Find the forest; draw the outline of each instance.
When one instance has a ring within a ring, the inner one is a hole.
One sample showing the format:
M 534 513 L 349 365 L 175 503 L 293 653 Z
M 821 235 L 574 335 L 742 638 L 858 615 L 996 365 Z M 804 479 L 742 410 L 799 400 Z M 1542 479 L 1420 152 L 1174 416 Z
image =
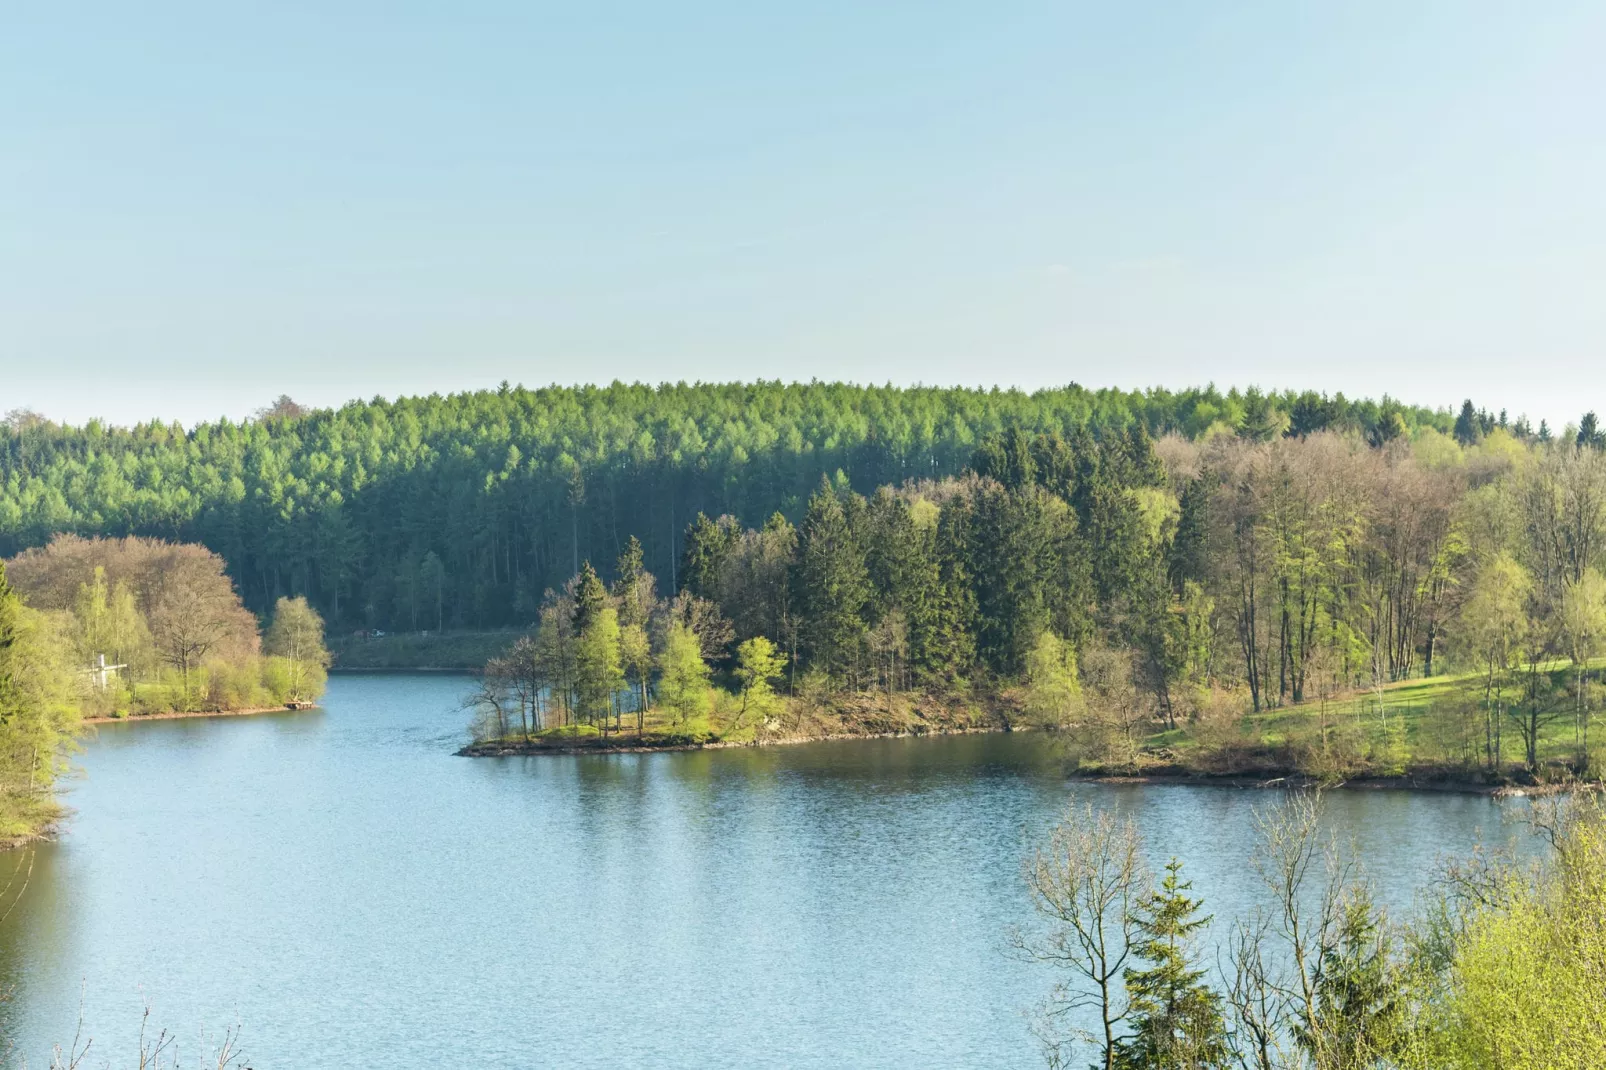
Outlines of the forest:
M 662 589 L 633 537 L 605 582 L 588 561 L 563 588 L 548 592 L 531 635 L 489 666 L 477 734 L 489 741 L 585 724 L 607 734 L 634 711 L 638 734 L 656 701 L 681 734 L 786 731 L 807 710 L 874 707 L 882 730 L 921 730 L 896 713 L 966 706 L 984 715 L 962 724 L 1031 724 L 1065 731 L 1091 766 L 1124 773 L 1171 765 L 1194 772 L 1307 772 L 1322 779 L 1419 773 L 1496 781 L 1594 775 L 1599 647 L 1606 638 L 1606 455 L 1591 416 L 1560 438 L 1480 420 L 1470 405 L 1448 435 L 1429 425 L 1376 442 L 1353 430 L 1151 438 L 1142 422 L 1102 433 L 1008 430 L 983 436 L 958 477 L 908 480 L 861 496 L 845 481 L 821 477 L 796 526 L 779 511 L 757 527 L 699 513 L 685 529 L 675 582 Z M 1433 700 L 1403 705 L 1401 685 L 1430 679 Z
M 202 544 L 223 557 L 248 610 L 265 615 L 282 595 L 304 595 L 335 628 L 404 631 L 522 626 L 533 620 L 544 593 L 578 572 L 581 560 L 612 563 L 633 534 L 642 544 L 645 566 L 677 591 L 681 531 L 700 512 L 759 527 L 776 511 L 797 523 L 822 474 L 856 492 L 959 475 L 982 438 L 1012 427 L 1030 435 L 1084 430 L 1095 438 L 1140 424 L 1153 438 L 1173 433 L 1194 441 L 1224 432 L 1255 439 L 1341 429 L 1377 443 L 1430 428 L 1448 435 L 1457 422 L 1449 411 L 1302 392 L 1051 389 L 1038 391 L 759 383 L 524 388 L 348 404 L 336 410 L 306 410 L 286 398 L 247 422 L 223 420 L 186 429 L 170 424 L 58 426 L 30 412 L 13 412 L 0 427 L 0 557 L 45 544 L 57 533 L 150 537 Z M 1479 412 L 1475 417 L 1490 429 L 1505 418 Z

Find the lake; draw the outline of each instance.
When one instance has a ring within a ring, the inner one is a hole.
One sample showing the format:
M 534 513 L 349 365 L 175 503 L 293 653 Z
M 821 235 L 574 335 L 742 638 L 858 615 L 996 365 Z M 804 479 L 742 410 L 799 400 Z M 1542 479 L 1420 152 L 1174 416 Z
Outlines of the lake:
M 70 1040 L 81 1008 L 95 1066 L 130 1062 L 142 1012 L 178 1033 L 188 1061 L 202 1029 L 214 1036 L 238 1021 L 255 1070 L 297 1067 L 1028 1067 L 1041 1064 L 1025 1016 L 1054 978 L 1006 954 L 1007 929 L 1031 916 L 1020 878 L 1020 858 L 1072 797 L 1090 797 L 1134 815 L 1156 862 L 1179 855 L 1215 915 L 1229 919 L 1251 899 L 1252 810 L 1273 796 L 1247 789 L 1069 784 L 1048 738 L 1028 733 L 635 755 L 462 758 L 464 676 L 337 676 L 319 711 L 107 726 L 85 745 L 67 800 L 77 811 L 60 842 L 0 857 L 0 873 L 32 870 L 25 891 L 0 927 L 0 983 L 14 990 L 0 1017 L 17 1065 L 46 1066 L 52 1042 Z M 1443 853 L 1468 850 L 1480 833 L 1503 837 L 1502 811 L 1524 805 L 1466 796 L 1344 791 L 1328 798 L 1328 820 L 1360 843 L 1386 902 L 1403 909 Z

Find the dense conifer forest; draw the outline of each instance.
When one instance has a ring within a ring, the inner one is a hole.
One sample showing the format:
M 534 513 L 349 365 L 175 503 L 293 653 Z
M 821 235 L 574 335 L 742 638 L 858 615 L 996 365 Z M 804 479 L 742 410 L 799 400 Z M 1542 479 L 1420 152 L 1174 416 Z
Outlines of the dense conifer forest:
M 305 595 L 335 627 L 409 630 L 523 625 L 534 619 L 544 592 L 577 573 L 580 561 L 613 562 L 631 535 L 641 540 L 646 567 L 677 589 L 682 532 L 697 513 L 728 514 L 753 527 L 778 511 L 796 524 L 822 476 L 866 495 L 880 486 L 959 475 L 983 439 L 1005 429 L 1099 439 L 1130 428 L 1197 439 L 1224 431 L 1256 441 L 1335 428 L 1377 444 L 1427 428 L 1450 434 L 1456 421 L 1448 411 L 1306 393 L 1090 390 L 1078 386 L 1036 391 L 760 383 L 522 389 L 351 403 L 336 410 L 306 411 L 287 399 L 246 422 L 220 421 L 187 429 L 167 424 L 58 426 L 30 413 L 13 412 L 0 431 L 0 557 L 48 542 L 53 534 L 140 535 L 203 544 L 223 556 L 248 608 L 266 614 L 282 595 Z M 1504 420 L 1482 413 L 1487 428 Z

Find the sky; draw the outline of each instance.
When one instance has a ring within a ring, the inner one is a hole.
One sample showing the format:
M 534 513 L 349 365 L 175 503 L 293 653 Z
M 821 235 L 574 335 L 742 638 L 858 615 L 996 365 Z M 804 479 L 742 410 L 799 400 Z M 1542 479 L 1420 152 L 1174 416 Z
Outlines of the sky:
M 746 2 L 172 3 L 9 4 L 0 33 L 0 411 L 29 407 L 62 422 L 239 419 L 285 392 L 306 405 L 520 383 L 764 379 L 1020 386 L 1264 385 L 1457 405 L 1462 398 L 1561 424 L 1606 401 L 1606 6 L 1596 2 L 1107 3 L 916 0 L 811 4 Z

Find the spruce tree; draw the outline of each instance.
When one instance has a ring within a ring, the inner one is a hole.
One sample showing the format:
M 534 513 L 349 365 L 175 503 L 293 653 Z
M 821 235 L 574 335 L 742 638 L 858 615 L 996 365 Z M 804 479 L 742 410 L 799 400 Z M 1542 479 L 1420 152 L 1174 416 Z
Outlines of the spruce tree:
M 616 562 L 616 578 L 611 592 L 618 608 L 621 628 L 646 628 L 655 598 L 655 582 L 653 576 L 645 570 L 643 547 L 638 538 L 632 534 Z
M 1195 936 L 1210 923 L 1210 918 L 1197 916 L 1203 901 L 1187 897 L 1192 883 L 1182 879 L 1180 861 L 1171 859 L 1159 888 L 1150 892 L 1137 911 L 1141 939 L 1134 952 L 1145 968 L 1128 968 L 1124 975 L 1132 1022 L 1130 1035 L 1116 1043 L 1113 1064 L 1122 1070 L 1212 1070 L 1231 1066 L 1221 996 L 1205 982 L 1206 971 L 1200 968 L 1192 943 Z
M 592 625 L 603 608 L 608 605 L 608 593 L 590 562 L 585 561 L 576 579 L 573 615 L 574 628 L 577 634 L 583 633 Z
M 714 600 L 718 597 L 720 576 L 725 562 L 741 536 L 741 525 L 731 516 L 721 515 L 716 522 L 700 512 L 686 530 L 680 577 L 681 588 L 698 597 Z
M 1353 887 L 1341 903 L 1335 942 L 1323 953 L 1316 979 L 1316 1022 L 1298 1031 L 1298 1039 L 1320 1066 L 1343 1068 L 1382 1066 L 1401 1046 L 1406 1014 L 1392 936 L 1385 917 L 1376 907 L 1366 886 Z
M 1453 431 L 1455 439 L 1463 446 L 1469 446 L 1475 444 L 1482 436 L 1482 430 L 1477 417 L 1477 413 L 1471 400 L 1467 399 L 1463 404 L 1455 422 Z
M 842 498 L 825 480 L 810 501 L 800 535 L 799 561 L 795 575 L 796 600 L 801 610 L 801 639 L 810 664 L 834 678 L 856 684 L 866 626 L 862 614 L 871 592 L 863 551 L 851 525 Z
M 969 566 L 969 535 L 973 514 L 968 496 L 950 498 L 941 509 L 933 539 L 933 552 L 937 568 L 937 583 L 929 608 L 928 622 L 913 656 L 913 668 L 917 679 L 928 685 L 951 687 L 969 674 L 974 665 L 976 653 L 974 633 L 976 617 L 976 604 Z

